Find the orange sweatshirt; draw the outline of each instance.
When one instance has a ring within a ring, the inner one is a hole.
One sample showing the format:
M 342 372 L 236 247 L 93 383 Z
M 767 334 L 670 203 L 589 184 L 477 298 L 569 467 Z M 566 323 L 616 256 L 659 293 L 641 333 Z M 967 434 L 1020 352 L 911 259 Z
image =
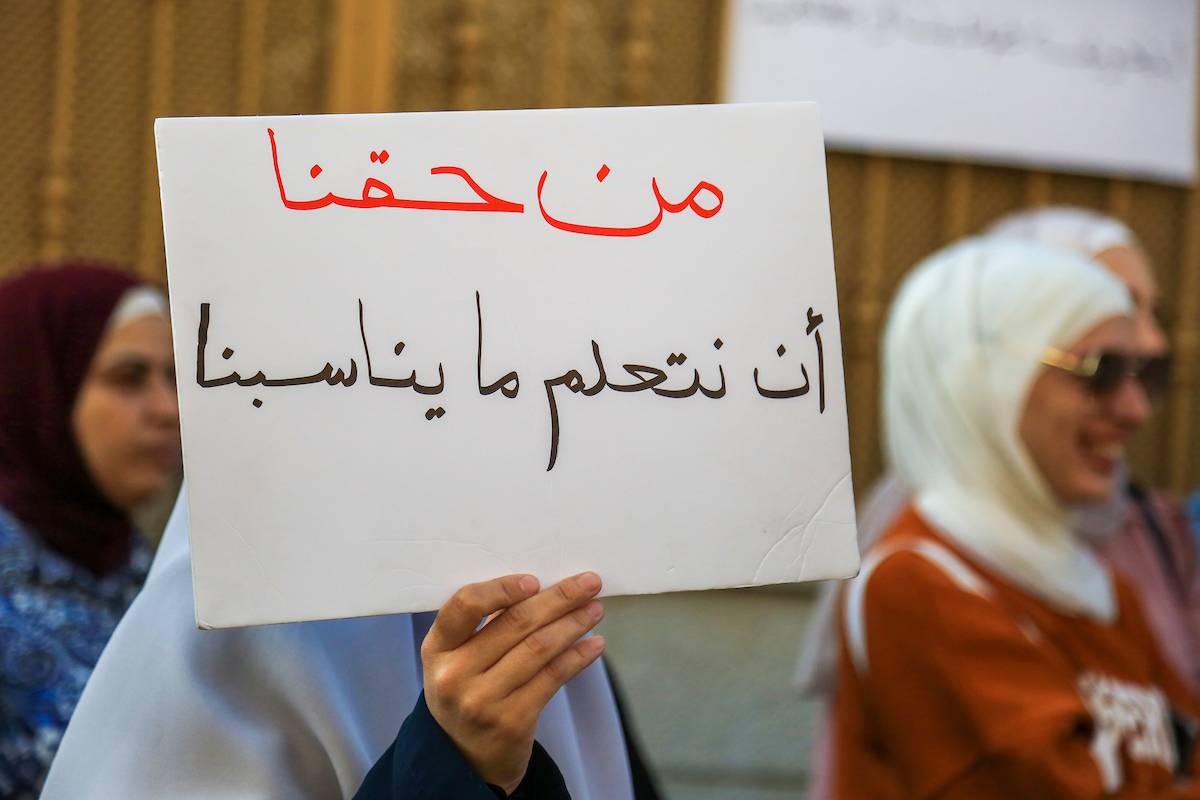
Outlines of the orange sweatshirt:
M 1200 771 L 1200 761 L 1190 753 L 1179 767 L 1172 713 L 1189 721 L 1200 718 L 1200 706 L 1161 658 L 1129 587 L 1116 578 L 1118 616 L 1111 625 L 1062 614 L 982 566 L 937 533 L 910 507 L 868 553 L 861 576 L 843 590 L 841 616 L 842 642 L 835 712 L 837 797 L 841 800 L 932 798 L 943 800 L 1052 800 L 1063 798 L 1200 798 L 1200 784 L 1180 774 Z

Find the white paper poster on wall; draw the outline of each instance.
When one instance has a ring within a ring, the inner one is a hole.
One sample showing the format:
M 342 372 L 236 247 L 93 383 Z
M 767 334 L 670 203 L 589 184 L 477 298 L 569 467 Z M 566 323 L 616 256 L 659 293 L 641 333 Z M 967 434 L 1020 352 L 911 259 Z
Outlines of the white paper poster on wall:
M 849 576 L 858 569 L 840 339 L 821 133 L 812 104 L 303 117 L 159 120 L 156 129 L 180 398 L 198 623 L 213 627 L 433 609 L 464 583 L 528 571 L 547 583 L 588 568 L 600 573 L 608 595 L 724 587 Z
M 1174 183 L 1194 179 L 1197 141 L 1195 129 L 1197 0 L 812 0 L 731 0 L 724 94 L 731 101 L 814 100 L 819 104 L 827 142 L 836 147 L 1028 165 L 1077 172 L 1142 176 Z

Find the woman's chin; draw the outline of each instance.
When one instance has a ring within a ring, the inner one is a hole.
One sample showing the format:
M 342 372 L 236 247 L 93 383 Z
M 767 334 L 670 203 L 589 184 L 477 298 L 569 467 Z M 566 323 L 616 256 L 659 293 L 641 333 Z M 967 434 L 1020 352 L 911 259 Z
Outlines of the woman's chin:
M 136 480 L 132 480 L 118 488 L 114 488 L 104 493 L 111 504 L 127 514 L 133 514 L 144 508 L 151 502 L 161 495 L 171 483 L 173 472 L 162 473 L 156 472 L 142 476 Z
M 1117 479 L 1115 471 L 1108 471 L 1089 470 L 1085 473 L 1081 473 L 1072 480 L 1069 487 L 1063 493 L 1062 499 L 1066 505 L 1076 507 L 1084 507 L 1100 505 L 1109 501 L 1117 489 Z

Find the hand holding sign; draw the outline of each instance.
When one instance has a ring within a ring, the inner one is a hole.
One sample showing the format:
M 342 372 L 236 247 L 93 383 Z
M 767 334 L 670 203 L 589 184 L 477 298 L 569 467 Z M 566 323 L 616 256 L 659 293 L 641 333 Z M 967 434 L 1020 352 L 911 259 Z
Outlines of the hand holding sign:
M 602 586 L 598 575 L 587 572 L 566 579 L 539 593 L 537 580 L 533 576 L 512 575 L 463 587 L 442 607 L 421 648 L 426 699 L 431 713 L 484 781 L 512 793 L 523 778 L 531 755 L 538 715 L 558 689 L 599 657 L 605 645 L 600 637 L 579 640 L 604 616 L 600 603 L 592 601 Z M 479 620 L 494 615 L 480 630 Z

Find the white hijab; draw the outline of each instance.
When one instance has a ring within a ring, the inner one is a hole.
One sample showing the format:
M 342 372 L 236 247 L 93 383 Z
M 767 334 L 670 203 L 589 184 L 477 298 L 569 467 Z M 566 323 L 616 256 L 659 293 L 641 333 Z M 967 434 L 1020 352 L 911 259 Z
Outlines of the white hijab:
M 1013 212 L 994 221 L 986 230 L 986 235 L 1016 239 L 1063 248 L 1094 258 L 1114 247 L 1141 249 L 1140 241 L 1129 227 L 1117 219 L 1090 209 L 1070 206 L 1045 206 L 1037 208 Z M 1077 535 L 1094 544 L 1102 544 L 1117 534 L 1123 521 L 1128 499 L 1125 488 L 1129 473 L 1123 461 L 1119 466 L 1116 482 L 1118 487 L 1105 502 L 1074 508 L 1072 525 Z
M 130 288 L 119 300 L 109 318 L 106 329 L 113 330 L 129 322 L 149 316 L 169 320 L 169 313 L 166 298 L 158 288 L 147 285 Z
M 53 763 L 42 796 L 46 800 L 173 798 L 327 798 L 352 796 L 374 762 L 391 743 L 422 688 L 420 645 L 434 614 L 400 615 L 210 631 L 199 631 L 194 624 L 185 488 L 181 493 L 145 585 L 106 647 L 82 696 Z M 604 666 L 598 661 L 556 694 L 541 715 L 536 736 L 557 763 L 575 800 L 630 800 L 632 788 L 623 737 Z
M 1089 209 L 1067 206 L 1047 206 L 1010 213 L 996 220 L 985 231 L 986 235 L 1038 243 L 1065 249 L 1093 257 L 1112 247 L 1140 247 L 1137 238 L 1125 224 L 1114 218 Z
M 1055 498 L 1018 438 L 1018 425 L 1026 397 L 1047 347 L 1067 348 L 1101 321 L 1132 312 L 1126 287 L 1084 257 L 1065 250 L 996 238 L 968 240 L 932 255 L 908 276 L 895 299 L 885 332 L 883 382 L 885 445 L 888 461 L 914 494 L 916 507 L 936 527 L 972 555 L 1025 590 L 1063 612 L 1110 622 L 1116 616 L 1116 605 L 1110 572 L 1072 531 L 1070 510 Z

